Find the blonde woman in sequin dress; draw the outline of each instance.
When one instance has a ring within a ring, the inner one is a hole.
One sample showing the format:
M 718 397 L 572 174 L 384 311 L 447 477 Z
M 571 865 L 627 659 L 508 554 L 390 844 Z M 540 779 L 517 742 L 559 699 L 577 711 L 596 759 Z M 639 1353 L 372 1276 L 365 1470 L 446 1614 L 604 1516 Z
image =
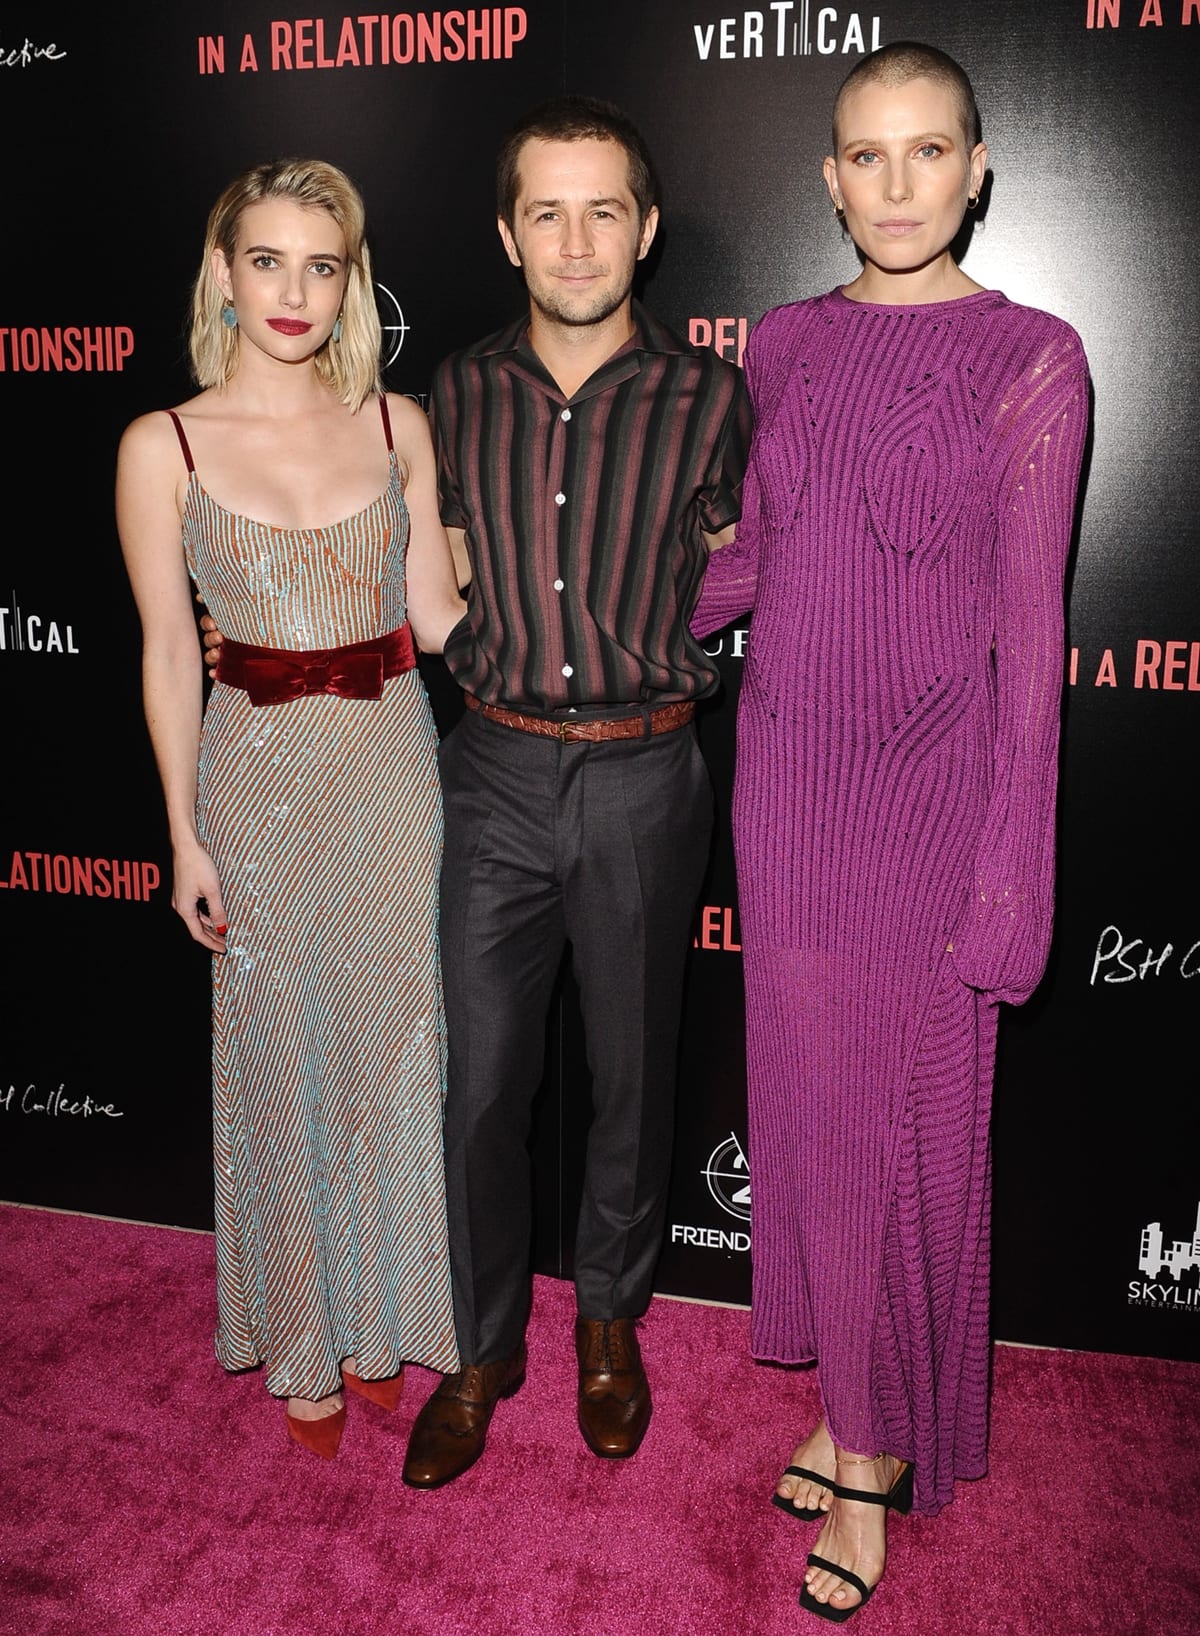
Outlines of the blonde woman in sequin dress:
M 287 1427 L 296 1441 L 330 1458 L 343 1435 L 346 1385 L 381 1407 L 394 1407 L 405 1360 L 442 1372 L 457 1368 L 444 1220 L 441 1126 L 445 1052 L 436 923 L 441 821 L 434 724 L 414 651 L 437 652 L 464 611 L 437 507 L 433 456 L 425 418 L 412 401 L 379 389 L 380 339 L 360 195 L 343 172 L 319 161 L 289 160 L 258 166 L 231 182 L 213 208 L 193 303 L 191 355 L 200 393 L 174 409 L 135 419 L 119 445 L 116 502 L 120 541 L 143 628 L 144 707 L 166 801 L 174 868 L 173 904 L 194 939 L 212 953 L 217 1356 L 231 1372 L 263 1366 L 267 1391 L 287 1400 Z M 206 709 L 193 594 L 214 613 L 227 640 Z

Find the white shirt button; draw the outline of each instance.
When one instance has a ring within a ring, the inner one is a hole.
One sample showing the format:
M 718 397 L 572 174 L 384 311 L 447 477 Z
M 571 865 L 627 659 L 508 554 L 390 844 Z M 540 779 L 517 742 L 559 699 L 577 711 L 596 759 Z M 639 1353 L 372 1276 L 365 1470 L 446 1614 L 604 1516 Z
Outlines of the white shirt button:
M 564 505 L 566 497 L 564 493 L 560 492 L 555 495 L 554 500 L 555 504 L 559 506 Z
M 566 664 L 562 667 L 561 674 L 565 677 L 569 677 L 573 675 L 573 668 L 570 664 Z
M 571 420 L 572 416 L 570 409 L 568 408 L 562 411 L 560 417 L 562 421 L 567 422 Z
M 564 588 L 564 582 L 560 577 L 553 582 L 553 587 L 555 591 L 561 593 Z

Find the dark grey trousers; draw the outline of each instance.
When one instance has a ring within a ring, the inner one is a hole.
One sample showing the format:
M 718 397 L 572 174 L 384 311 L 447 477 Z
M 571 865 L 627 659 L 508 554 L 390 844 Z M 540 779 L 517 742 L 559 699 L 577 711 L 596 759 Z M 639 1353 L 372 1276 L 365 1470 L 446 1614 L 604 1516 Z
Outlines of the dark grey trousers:
M 547 1007 L 567 944 L 580 994 L 593 1089 L 575 1259 L 578 1312 L 588 1318 L 637 1317 L 647 1307 L 664 1225 L 672 1138 L 681 989 L 689 934 L 708 855 L 713 815 L 713 790 L 692 727 L 640 740 L 565 744 L 492 723 L 468 712 L 440 747 L 445 819 L 440 928 L 450 1054 L 445 1132 L 450 1243 L 458 1340 L 463 1362 L 483 1364 L 511 1355 L 522 1339 L 529 1301 L 531 1106 L 542 1077 Z

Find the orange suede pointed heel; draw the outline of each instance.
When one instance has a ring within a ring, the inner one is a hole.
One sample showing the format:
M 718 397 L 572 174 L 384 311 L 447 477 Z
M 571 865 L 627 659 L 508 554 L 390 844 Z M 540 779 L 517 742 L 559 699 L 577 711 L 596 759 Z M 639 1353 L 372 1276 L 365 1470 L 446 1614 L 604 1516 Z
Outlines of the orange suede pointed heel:
M 400 1401 L 403 1388 L 403 1368 L 393 1376 L 379 1380 L 364 1380 L 343 1366 L 342 1378 L 346 1387 L 371 1402 L 389 1412 L 395 1411 Z
M 344 1405 L 331 1414 L 315 1420 L 300 1419 L 287 1413 L 286 1418 L 288 1431 L 292 1439 L 303 1447 L 327 1459 L 333 1459 L 337 1454 L 346 1421 L 346 1410 Z

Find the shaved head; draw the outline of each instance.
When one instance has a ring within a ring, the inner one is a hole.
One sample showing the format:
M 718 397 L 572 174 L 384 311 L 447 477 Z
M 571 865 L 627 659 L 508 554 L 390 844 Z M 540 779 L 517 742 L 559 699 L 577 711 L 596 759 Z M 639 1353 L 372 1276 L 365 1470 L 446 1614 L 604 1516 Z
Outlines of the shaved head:
M 867 83 L 877 83 L 889 88 L 903 85 L 914 79 L 924 78 L 946 87 L 953 95 L 957 104 L 968 148 L 974 148 L 982 139 L 981 121 L 972 86 L 967 74 L 953 58 L 936 48 L 910 41 L 901 41 L 884 46 L 861 60 L 843 80 L 836 97 L 833 113 L 833 149 L 836 154 L 839 144 L 839 119 L 845 99 L 850 92 Z

